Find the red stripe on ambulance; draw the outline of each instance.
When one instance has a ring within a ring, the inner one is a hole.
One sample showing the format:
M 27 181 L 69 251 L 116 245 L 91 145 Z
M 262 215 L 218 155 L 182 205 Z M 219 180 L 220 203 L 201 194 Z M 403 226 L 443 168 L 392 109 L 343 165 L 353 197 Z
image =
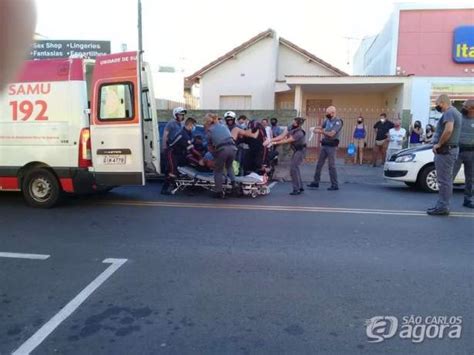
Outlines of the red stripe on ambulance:
M 74 192 L 74 187 L 72 178 L 60 178 L 60 181 L 62 189 L 65 192 L 71 193 Z
M 20 189 L 17 177 L 0 177 L 0 190 L 20 190 Z

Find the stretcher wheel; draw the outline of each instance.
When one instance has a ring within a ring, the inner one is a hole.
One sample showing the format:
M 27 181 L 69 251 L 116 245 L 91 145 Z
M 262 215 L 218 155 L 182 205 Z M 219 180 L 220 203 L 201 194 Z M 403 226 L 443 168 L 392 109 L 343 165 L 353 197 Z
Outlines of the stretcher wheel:
M 251 196 L 252 198 L 256 198 L 258 195 L 257 191 L 252 191 Z

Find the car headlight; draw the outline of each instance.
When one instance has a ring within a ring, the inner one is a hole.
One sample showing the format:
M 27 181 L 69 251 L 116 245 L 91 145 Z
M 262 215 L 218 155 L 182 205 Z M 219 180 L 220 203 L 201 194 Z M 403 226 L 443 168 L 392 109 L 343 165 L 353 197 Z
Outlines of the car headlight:
M 407 154 L 409 155 L 404 155 L 400 156 L 395 159 L 395 162 L 410 162 L 414 160 L 416 156 L 414 155 L 416 154 Z

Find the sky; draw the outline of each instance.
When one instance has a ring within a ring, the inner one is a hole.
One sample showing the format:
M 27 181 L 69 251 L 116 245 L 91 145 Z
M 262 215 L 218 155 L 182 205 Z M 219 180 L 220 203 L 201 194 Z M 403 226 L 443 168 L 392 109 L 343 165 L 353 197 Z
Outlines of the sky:
M 352 69 L 352 58 L 362 37 L 375 35 L 380 31 L 392 12 L 396 0 L 285 0 L 175 0 L 171 1 L 155 0 L 142 0 L 145 57 L 155 70 L 160 66 L 173 66 L 188 75 L 257 34 L 270 28 L 274 29 L 278 34 L 341 69 L 350 73 Z M 123 42 L 131 50 L 137 49 L 137 0 L 36 0 L 38 12 L 37 32 L 50 39 L 112 40 L 112 51 L 120 51 Z M 418 3 L 432 3 L 432 1 L 419 0 Z

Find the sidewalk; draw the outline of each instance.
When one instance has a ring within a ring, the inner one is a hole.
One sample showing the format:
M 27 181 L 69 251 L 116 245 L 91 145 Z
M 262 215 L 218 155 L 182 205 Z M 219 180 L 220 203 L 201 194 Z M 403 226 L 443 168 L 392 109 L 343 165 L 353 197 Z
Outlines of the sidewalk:
M 338 176 L 339 184 L 349 184 L 347 183 L 356 184 L 380 184 L 384 182 L 383 173 L 383 168 L 380 166 L 375 168 L 368 164 L 360 165 L 355 165 L 347 163 L 341 158 L 336 159 L 336 167 Z M 274 179 L 280 181 L 291 181 L 291 178 L 289 174 L 289 162 L 285 161 L 278 165 L 274 175 Z M 306 163 L 302 164 L 301 169 L 302 178 L 304 182 L 309 182 L 313 181 L 314 171 L 315 173 L 316 162 L 312 163 Z M 321 178 L 321 183 L 329 183 L 328 163 L 326 161 Z
M 353 165 L 353 158 L 348 158 L 345 147 L 337 150 L 336 166 L 339 184 L 355 183 L 362 184 L 379 184 L 384 182 L 383 171 L 382 166 L 374 168 L 371 163 L 372 159 L 372 149 L 365 149 L 364 154 L 364 165 Z M 309 148 L 306 155 L 305 161 L 301 167 L 302 178 L 304 182 L 309 182 L 313 181 L 314 174 L 317 160 L 319 156 L 319 148 Z M 289 159 L 291 153 L 287 150 L 281 157 L 279 164 L 276 168 L 274 179 L 278 181 L 291 181 L 289 170 Z M 329 183 L 328 163 L 327 160 L 322 170 L 321 183 Z

